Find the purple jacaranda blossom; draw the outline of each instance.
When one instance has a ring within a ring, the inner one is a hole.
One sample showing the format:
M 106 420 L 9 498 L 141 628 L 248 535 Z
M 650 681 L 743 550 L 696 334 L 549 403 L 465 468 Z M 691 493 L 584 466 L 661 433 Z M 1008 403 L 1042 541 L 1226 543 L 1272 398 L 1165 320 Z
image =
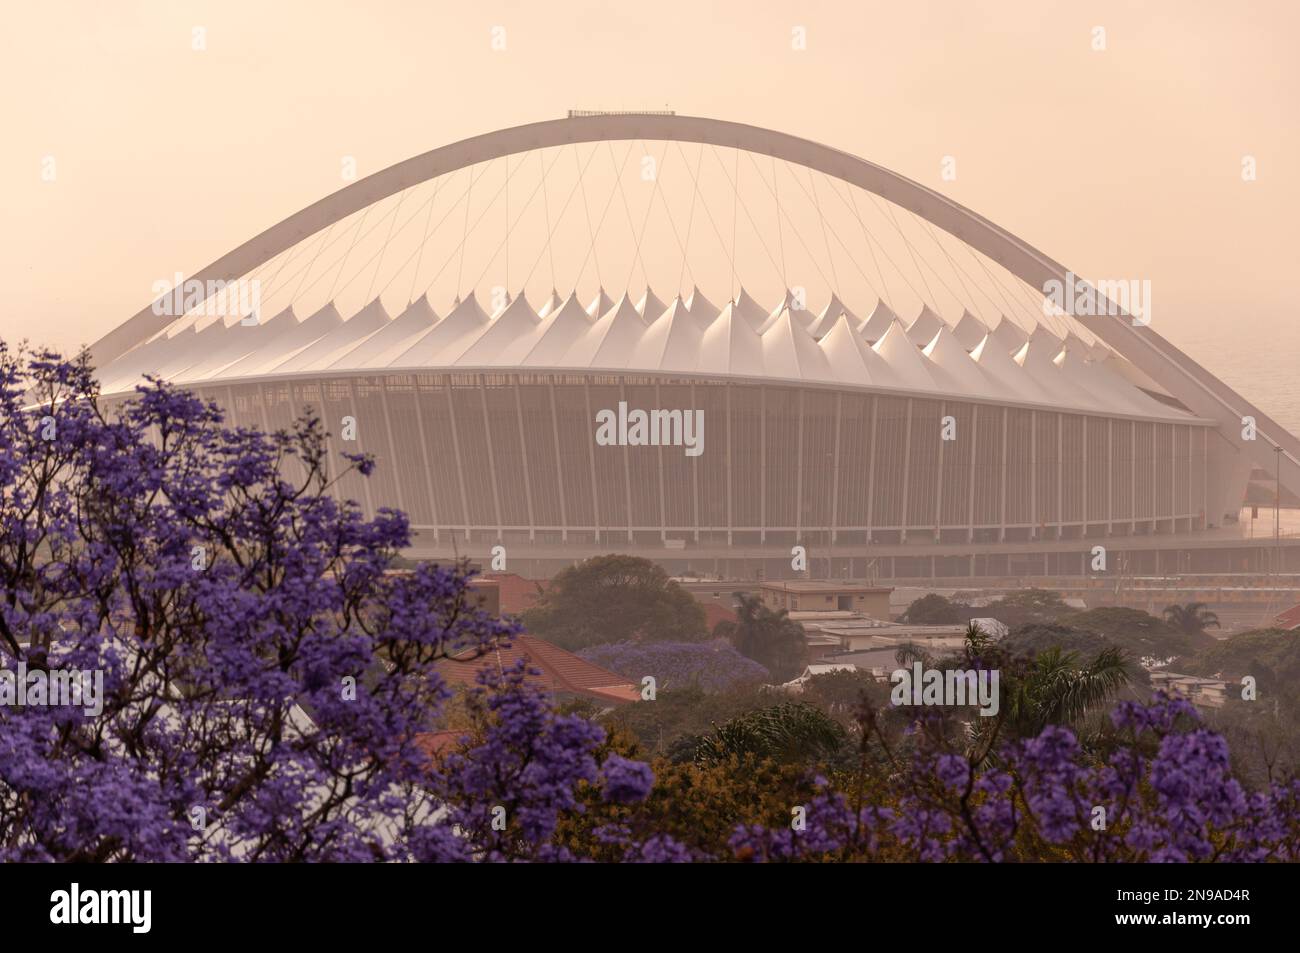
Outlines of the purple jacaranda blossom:
M 654 774 L 646 763 L 628 759 L 613 753 L 605 761 L 601 772 L 603 777 L 602 796 L 606 802 L 625 805 L 638 803 L 648 798 L 654 783 Z
M 1125 703 L 1115 714 L 1115 726 L 1133 735 L 1104 765 L 1085 754 L 1069 729 L 1050 725 L 1036 737 L 1006 745 L 996 765 L 975 766 L 961 752 L 928 750 L 921 741 L 942 735 L 916 733 L 918 748 L 895 777 L 890 806 L 850 810 L 845 795 L 827 787 L 807 805 L 801 828 L 738 826 L 729 846 L 737 858 L 748 860 L 890 859 L 1003 861 L 1023 857 L 1024 839 L 1042 841 L 1045 851 L 1060 847 L 1075 860 L 1173 862 L 1200 860 L 1251 861 L 1300 859 L 1300 780 L 1276 784 L 1267 791 L 1248 794 L 1231 774 L 1227 746 L 1221 737 L 1200 725 L 1195 710 L 1185 700 L 1160 694 L 1148 704 Z M 1154 736 L 1158 741 L 1154 756 L 1141 747 Z
M 667 834 L 654 834 L 641 843 L 631 844 L 621 859 L 626 863 L 691 863 L 694 859 L 690 850 Z
M 943 754 L 936 759 L 935 770 L 936 777 L 944 784 L 957 791 L 965 787 L 972 772 L 972 766 L 966 758 L 955 754 Z
M 321 422 L 308 413 L 289 430 L 270 434 L 226 427 L 218 408 L 155 380 L 110 409 L 100 400 L 90 367 L 49 353 L 13 353 L 0 341 L 0 663 L 9 670 L 92 673 L 103 685 L 92 700 L 0 707 L 0 861 L 389 860 L 569 859 L 550 841 L 559 813 L 577 808 L 576 786 L 596 781 L 602 730 L 579 717 L 560 717 L 520 670 L 485 678 L 478 697 L 489 724 L 482 738 L 446 765 L 435 764 L 417 739 L 438 725 L 448 694 L 435 665 L 446 654 L 485 650 L 514 636 L 518 628 L 478 609 L 465 567 L 424 565 L 403 574 L 389 570 L 411 538 L 406 515 L 382 509 L 370 520 L 339 492 Z M 343 463 L 365 477 L 374 461 L 354 456 Z
M 449 807 L 448 821 L 464 834 L 468 845 L 489 860 L 542 859 L 563 812 L 582 810 L 576 793 L 579 782 L 596 783 L 599 769 L 595 754 L 605 736 L 601 728 L 577 716 L 557 714 L 543 693 L 528 681 L 529 669 L 522 662 L 500 674 L 487 667 L 479 673 L 479 685 L 469 701 L 486 725 L 482 737 L 444 759 L 434 785 L 439 801 Z M 421 859 L 447 859 L 439 856 L 426 856 Z

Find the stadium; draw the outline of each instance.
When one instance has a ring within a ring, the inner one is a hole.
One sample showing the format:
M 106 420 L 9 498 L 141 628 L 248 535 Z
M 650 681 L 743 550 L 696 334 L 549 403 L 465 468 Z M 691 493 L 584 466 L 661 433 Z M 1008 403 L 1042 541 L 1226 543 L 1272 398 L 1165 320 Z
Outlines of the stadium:
M 192 276 L 196 295 L 155 288 L 157 300 L 91 347 L 105 396 L 117 401 L 150 373 L 217 401 L 236 423 L 278 429 L 312 409 L 328 424 L 332 466 L 343 469 L 341 453 L 368 451 L 379 464 L 370 480 L 345 472 L 332 491 L 371 512 L 388 505 L 408 512 L 416 535 L 412 557 L 488 556 L 502 545 L 512 570 L 539 577 L 598 552 L 635 552 L 676 571 L 740 578 L 793 576 L 792 548 L 802 546 L 817 574 L 837 578 L 936 579 L 1129 572 L 1258 570 L 1288 547 L 1244 539 L 1236 525 L 1252 473 L 1277 471 L 1277 492 L 1294 492 L 1300 446 L 1289 433 L 1161 337 L 1134 301 L 1115 302 L 1115 283 L 1088 285 L 1088 308 L 1052 307 L 1048 289 L 1076 285 L 1073 273 L 1013 235 L 934 190 L 836 149 L 769 129 L 669 113 L 595 113 L 510 128 L 443 147 L 359 179 L 262 233 Z M 1097 545 L 1111 562 L 1098 570 Z

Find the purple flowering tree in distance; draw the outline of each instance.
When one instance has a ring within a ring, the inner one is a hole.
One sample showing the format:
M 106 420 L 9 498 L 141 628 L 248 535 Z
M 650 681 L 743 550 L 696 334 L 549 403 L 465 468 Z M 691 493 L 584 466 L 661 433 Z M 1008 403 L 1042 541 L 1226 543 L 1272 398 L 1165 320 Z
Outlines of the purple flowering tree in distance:
M 577 653 L 586 660 L 637 681 L 646 675 L 654 676 L 658 688 L 662 690 L 695 686 L 706 692 L 719 692 L 739 685 L 764 683 L 769 680 L 770 674 L 764 666 L 740 654 L 725 639 L 699 643 L 669 642 L 624 642 L 592 646 Z
M 491 718 L 481 745 L 444 769 L 432 764 L 416 738 L 433 725 L 448 693 L 433 667 L 439 656 L 508 639 L 517 628 L 475 608 L 463 569 L 428 566 L 400 575 L 386 570 L 410 536 L 405 515 L 386 509 L 367 522 L 354 504 L 334 500 L 320 421 L 304 419 L 290 432 L 271 435 L 225 428 L 216 408 L 161 384 L 150 384 L 114 413 L 104 411 L 89 367 L 44 353 L 13 352 L 0 342 L 0 766 L 0 860 L 240 860 L 465 859 L 546 855 L 546 839 L 579 781 L 600 781 L 594 755 L 604 733 L 582 719 L 558 717 L 517 671 L 482 687 Z M 480 819 L 503 807 L 513 845 L 506 852 Z M 373 462 L 353 455 L 349 465 L 368 476 Z

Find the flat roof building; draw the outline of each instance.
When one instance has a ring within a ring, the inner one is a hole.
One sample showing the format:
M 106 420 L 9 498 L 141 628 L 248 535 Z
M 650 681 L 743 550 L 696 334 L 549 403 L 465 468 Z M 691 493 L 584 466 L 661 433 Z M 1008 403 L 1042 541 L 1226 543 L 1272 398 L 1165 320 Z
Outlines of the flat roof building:
M 803 580 L 765 582 L 760 589 L 760 601 L 774 611 L 802 612 L 831 611 L 858 613 L 884 621 L 890 619 L 890 595 L 892 588 L 847 582 Z
M 1163 689 L 1187 699 L 1198 707 L 1221 708 L 1227 700 L 1227 682 L 1221 679 L 1182 674 L 1159 670 L 1150 672 L 1152 689 Z

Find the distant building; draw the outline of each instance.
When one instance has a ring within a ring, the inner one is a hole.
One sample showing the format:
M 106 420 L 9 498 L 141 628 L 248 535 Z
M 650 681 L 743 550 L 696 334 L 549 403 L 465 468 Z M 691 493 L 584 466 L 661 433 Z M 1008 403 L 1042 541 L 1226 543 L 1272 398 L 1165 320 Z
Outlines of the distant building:
M 842 652 L 825 656 L 820 660 L 820 664 L 837 665 L 852 665 L 856 670 L 870 673 L 876 681 L 888 681 L 890 674 L 901 666 L 896 657 L 898 646 L 887 646 L 852 652 Z
M 826 656 L 843 652 L 843 648 L 839 639 L 831 635 L 815 631 L 809 631 L 805 628 L 805 639 L 809 661 L 816 662 Z
M 880 648 L 895 648 L 914 643 L 933 655 L 958 650 L 965 644 L 966 625 L 917 625 L 883 622 L 865 617 L 824 619 L 812 618 L 798 618 L 810 640 L 814 637 L 823 645 L 827 639 L 833 639 L 841 652 L 861 651 Z
M 1270 622 L 1270 627 L 1289 631 L 1293 630 L 1300 629 L 1300 605 L 1295 605 L 1279 614 Z
M 476 605 L 495 616 L 499 616 L 503 610 L 503 599 L 499 580 L 492 576 L 476 575 L 468 581 L 467 589 L 473 594 Z M 413 570 L 408 568 L 387 569 L 386 574 L 393 576 L 409 575 Z M 470 563 L 469 569 L 478 573 L 478 566 Z
M 706 618 L 706 628 L 711 634 L 717 625 L 722 622 L 736 623 L 738 619 L 736 612 L 730 608 L 713 602 L 703 602 L 702 605 L 704 609 Z
M 1221 708 L 1227 700 L 1227 682 L 1221 679 L 1180 674 L 1166 671 L 1151 671 L 1150 676 L 1153 689 L 1162 689 L 1186 698 L 1198 707 Z
M 979 618 L 972 618 L 970 622 L 975 624 L 985 635 L 995 640 L 999 640 L 1005 637 L 1009 631 L 1009 627 L 1004 623 L 992 617 L 983 617 Z
M 476 595 L 479 607 L 494 616 L 499 616 L 502 610 L 500 586 L 496 580 L 480 577 L 475 577 L 470 580 L 468 589 Z
M 765 582 L 760 589 L 760 601 L 772 611 L 837 611 L 858 613 L 885 621 L 890 619 L 890 594 L 893 588 L 834 581 L 793 580 Z
M 549 584 L 548 580 L 529 579 L 514 573 L 487 573 L 477 578 L 476 582 L 482 581 L 494 583 L 499 592 L 499 611 L 508 614 L 519 614 L 536 605 L 540 600 Z
M 859 671 L 855 665 L 846 663 L 838 663 L 834 664 L 811 664 L 805 667 L 801 675 L 781 685 L 781 689 L 789 693 L 798 694 L 803 692 L 808 681 L 814 677 L 835 672 L 854 672 Z
M 480 655 L 471 650 L 440 660 L 436 665 L 438 672 L 450 687 L 471 687 L 476 684 L 479 671 L 488 667 L 500 672 L 510 669 L 521 658 L 541 673 L 529 676 L 529 681 L 546 691 L 558 702 L 579 698 L 586 698 L 601 704 L 620 705 L 640 700 L 640 689 L 625 677 L 597 666 L 557 646 L 531 635 L 518 635 L 509 647 L 498 647 Z

